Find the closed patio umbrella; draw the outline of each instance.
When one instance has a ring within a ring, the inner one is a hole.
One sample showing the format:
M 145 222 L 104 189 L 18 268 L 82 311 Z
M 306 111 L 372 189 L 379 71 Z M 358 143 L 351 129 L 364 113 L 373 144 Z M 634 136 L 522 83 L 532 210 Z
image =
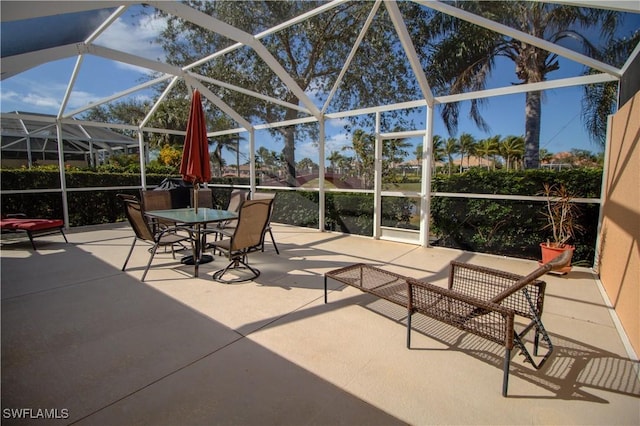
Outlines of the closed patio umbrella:
M 211 179 L 210 162 L 205 118 L 202 106 L 200 92 L 194 89 L 186 132 L 185 143 L 181 163 L 180 170 L 183 180 L 193 183 L 194 191 L 194 206 L 197 212 L 198 201 L 197 197 L 199 183 L 207 182 Z

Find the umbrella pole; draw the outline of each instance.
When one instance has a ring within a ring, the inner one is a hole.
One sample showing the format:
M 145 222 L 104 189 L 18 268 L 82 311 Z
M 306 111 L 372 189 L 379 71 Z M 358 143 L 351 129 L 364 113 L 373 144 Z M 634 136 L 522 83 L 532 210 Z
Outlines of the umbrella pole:
M 198 200 L 199 190 L 198 183 L 194 182 L 194 196 L 193 196 L 195 212 L 197 215 L 198 211 L 198 208 L 199 204 Z

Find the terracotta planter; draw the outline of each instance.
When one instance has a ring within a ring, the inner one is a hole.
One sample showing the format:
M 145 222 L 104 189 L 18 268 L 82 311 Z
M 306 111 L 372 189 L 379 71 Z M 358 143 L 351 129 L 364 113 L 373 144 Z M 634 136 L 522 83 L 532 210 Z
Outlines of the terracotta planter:
M 544 264 L 552 260 L 558 256 L 563 252 L 569 250 L 572 252 L 575 250 L 575 247 L 570 245 L 565 245 L 564 247 L 560 247 L 550 246 L 545 243 L 540 243 L 541 250 L 542 256 L 542 261 L 538 264 Z M 568 273 L 572 268 L 570 263 L 569 265 L 559 270 L 554 271 L 564 274 Z

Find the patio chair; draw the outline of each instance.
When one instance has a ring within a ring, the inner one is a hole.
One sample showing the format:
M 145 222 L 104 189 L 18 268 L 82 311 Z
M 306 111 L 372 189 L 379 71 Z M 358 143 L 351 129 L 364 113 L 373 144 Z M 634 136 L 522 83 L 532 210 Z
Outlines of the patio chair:
M 198 190 L 198 207 L 207 208 L 213 208 L 213 198 L 211 189 L 207 188 L 202 188 Z M 190 191 L 190 205 L 195 207 L 195 203 L 193 197 L 193 191 Z
M 0 217 L 0 229 L 2 233 L 10 233 L 25 232 L 30 240 L 33 249 L 37 250 L 34 240 L 36 237 L 55 234 L 59 232 L 68 244 L 68 241 L 63 229 L 64 227 L 64 221 L 60 219 L 28 218 L 24 213 L 15 213 Z
M 172 203 L 171 192 L 164 190 L 142 190 L 141 188 L 140 193 L 141 206 L 143 211 L 160 210 L 172 209 Z M 158 232 L 160 229 L 173 228 L 174 223 L 157 219 L 151 219 L 150 222 L 154 232 Z
M 248 254 L 259 249 L 263 243 L 271 207 L 273 200 L 247 200 L 242 203 L 239 211 L 238 222 L 234 230 L 233 234 L 226 238 L 211 243 L 213 249 L 225 253 L 230 262 L 226 267 L 217 271 L 213 275 L 213 280 L 224 283 L 231 283 L 249 281 L 256 278 L 260 275 L 260 271 L 248 264 Z M 234 270 L 244 270 L 248 271 L 248 275 L 230 279 L 223 278 L 227 273 Z
M 214 227 L 205 230 L 205 234 L 214 234 L 214 238 L 216 241 L 225 236 L 230 237 L 233 233 L 238 220 L 236 219 L 229 220 L 216 223 Z M 225 210 L 237 213 L 239 210 L 242 203 L 249 198 L 250 190 L 236 189 L 231 191 L 229 201 Z
M 275 241 L 270 224 L 273 211 L 275 204 L 275 200 L 277 193 L 257 192 L 252 195 L 251 199 L 268 199 L 273 200 L 269 214 L 269 219 L 267 225 L 266 232 L 268 232 L 270 236 L 273 245 L 277 254 L 279 255 L 279 250 Z M 263 241 L 261 250 L 264 252 L 264 238 Z
M 126 216 L 135 234 L 132 244 L 121 271 L 125 271 L 127 265 L 137 241 L 141 241 L 152 245 L 150 252 L 150 257 L 140 281 L 144 281 L 158 247 L 171 247 L 172 255 L 175 260 L 175 244 L 185 249 L 184 242 L 189 241 L 193 247 L 193 241 L 190 229 L 184 229 L 189 235 L 183 235 L 176 233 L 176 230 L 183 228 L 169 228 L 154 230 L 145 214 L 140 202 L 129 198 L 119 196 L 124 205 Z

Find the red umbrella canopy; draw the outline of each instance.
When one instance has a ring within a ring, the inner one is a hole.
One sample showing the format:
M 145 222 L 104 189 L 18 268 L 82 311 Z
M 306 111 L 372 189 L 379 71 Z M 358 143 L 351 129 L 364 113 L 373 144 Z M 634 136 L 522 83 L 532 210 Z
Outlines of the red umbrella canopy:
M 210 160 L 208 145 L 206 125 L 204 113 L 201 101 L 201 96 L 198 90 L 194 90 L 192 100 L 189 117 L 187 125 L 185 141 L 181 163 L 180 170 L 183 180 L 195 183 L 201 183 L 208 182 L 211 178 L 211 174 L 209 162 Z

